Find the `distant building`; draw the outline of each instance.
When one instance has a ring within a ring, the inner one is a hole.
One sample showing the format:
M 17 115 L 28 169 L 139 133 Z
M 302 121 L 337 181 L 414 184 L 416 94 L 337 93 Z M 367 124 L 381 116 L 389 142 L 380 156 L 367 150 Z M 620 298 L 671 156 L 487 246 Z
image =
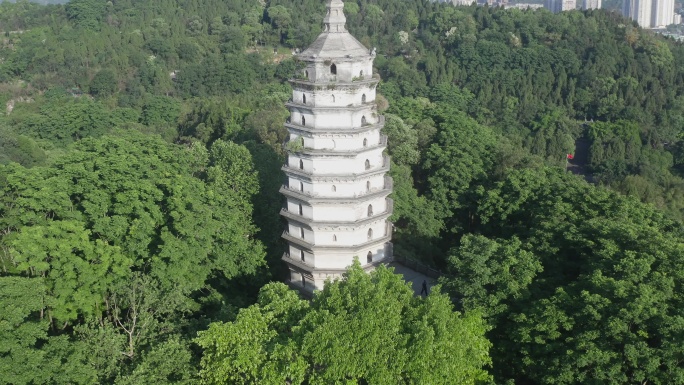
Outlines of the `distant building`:
M 675 14 L 673 24 L 681 24 L 682 22 L 682 16 L 679 14 Z
M 477 5 L 480 6 L 484 6 L 486 5 L 492 7 L 502 7 L 507 8 L 508 6 L 508 0 L 477 0 Z
M 442 3 L 451 3 L 452 5 L 459 6 L 464 5 L 462 6 L 467 6 L 472 4 L 474 0 L 437 0 L 437 2 Z
M 674 15 L 674 0 L 623 0 L 623 15 L 637 22 L 642 28 L 661 28 L 666 26 L 675 22 Z
M 583 0 L 582 8 L 583 10 L 596 9 L 601 9 L 602 5 L 602 0 Z
M 514 4 L 508 4 L 504 5 L 505 10 L 506 9 L 514 9 L 512 8 L 524 10 L 525 9 L 534 9 L 543 8 L 544 6 L 543 4 L 531 3 L 516 3 Z
M 660 28 L 674 23 L 674 0 L 653 0 L 652 21 L 652 27 L 656 28 Z
M 498 0 L 478 0 L 477 4 L 482 6 L 487 5 L 491 7 L 496 6 L 505 6 Z
M 647 28 L 651 28 L 651 16 L 653 5 L 653 0 L 623 0 L 623 15 L 635 21 L 642 27 Z
M 547 9 L 554 13 L 557 13 L 565 11 L 574 10 L 576 7 L 576 0 L 546 0 L 544 6 Z
M 432 0 L 430 1 L 441 3 L 447 3 L 451 4 L 455 6 L 469 6 L 474 3 L 479 6 L 501 7 L 508 8 L 519 8 L 523 9 L 527 7 L 522 8 L 514 5 L 509 6 L 508 1 L 510 0 Z M 544 5 L 539 4 L 539 8 Z M 536 8 L 534 5 L 530 8 Z

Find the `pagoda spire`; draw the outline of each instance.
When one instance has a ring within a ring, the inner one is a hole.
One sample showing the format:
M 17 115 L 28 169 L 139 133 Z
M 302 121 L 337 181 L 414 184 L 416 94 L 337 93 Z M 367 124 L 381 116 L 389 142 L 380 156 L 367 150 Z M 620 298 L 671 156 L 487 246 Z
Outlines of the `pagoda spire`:
M 326 15 L 324 19 L 324 32 L 333 33 L 341 33 L 346 32 L 346 18 L 344 14 L 344 4 L 342 0 L 328 0 L 327 5 L 327 11 Z

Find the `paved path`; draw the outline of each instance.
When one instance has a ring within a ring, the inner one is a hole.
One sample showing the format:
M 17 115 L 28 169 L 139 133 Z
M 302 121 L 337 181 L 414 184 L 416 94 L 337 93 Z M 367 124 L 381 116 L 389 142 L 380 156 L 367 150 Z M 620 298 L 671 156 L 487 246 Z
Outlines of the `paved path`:
M 421 273 L 415 271 L 407 267 L 396 262 L 392 262 L 387 266 L 393 267 L 395 273 L 403 275 L 405 281 L 410 282 L 414 291 L 416 295 L 420 295 L 421 290 L 423 281 L 427 281 L 428 291 L 437 283 L 435 279 L 429 277 Z
M 566 161 L 566 170 L 574 174 L 583 176 L 586 181 L 590 183 L 594 183 L 593 175 L 588 172 L 587 169 L 589 150 L 591 143 L 587 140 L 583 138 L 575 140 L 575 146 L 573 159 Z

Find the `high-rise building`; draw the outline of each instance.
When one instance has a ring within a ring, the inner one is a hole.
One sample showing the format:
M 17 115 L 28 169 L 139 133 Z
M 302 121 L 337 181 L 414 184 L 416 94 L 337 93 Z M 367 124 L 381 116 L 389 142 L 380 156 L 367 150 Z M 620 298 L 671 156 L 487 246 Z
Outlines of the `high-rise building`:
M 653 0 L 623 0 L 623 15 L 635 21 L 642 27 L 647 28 L 651 27 L 653 3 Z
M 287 163 L 282 167 L 287 180 L 281 190 L 287 201 L 281 213 L 288 223 L 283 237 L 289 247 L 283 258 L 290 270 L 290 283 L 308 291 L 321 289 L 326 279 L 337 279 L 357 257 L 365 270 L 370 270 L 391 258 L 392 252 L 391 236 L 392 224 L 388 221 L 393 209 L 392 201 L 388 196 L 392 190 L 392 179 L 387 175 L 390 165 L 389 157 L 385 155 L 387 137 L 380 132 L 384 124 L 384 117 L 378 114 L 375 98 L 379 77 L 372 74 L 375 53 L 364 46 L 346 30 L 342 0 L 328 0 L 323 31 L 309 47 L 296 57 L 305 65 L 291 83 L 293 90 L 292 100 L 286 104 L 291 114 L 286 126 L 289 132 Z
M 657 28 L 661 28 L 674 23 L 674 0 L 653 0 L 652 23 L 651 27 Z
M 642 28 L 661 28 L 674 23 L 674 0 L 623 0 L 623 15 L 637 22 Z
M 582 8 L 583 10 L 596 9 L 601 9 L 602 4 L 602 0 L 583 0 Z
M 546 0 L 544 6 L 545 8 L 554 13 L 558 13 L 564 11 L 574 10 L 576 7 L 576 0 Z

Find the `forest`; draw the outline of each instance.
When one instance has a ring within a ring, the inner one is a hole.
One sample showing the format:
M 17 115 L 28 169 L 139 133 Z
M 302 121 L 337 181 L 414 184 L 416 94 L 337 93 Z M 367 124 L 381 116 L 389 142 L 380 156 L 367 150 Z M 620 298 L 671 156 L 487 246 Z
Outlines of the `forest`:
M 292 52 L 306 47 L 320 32 L 326 4 L 321 0 L 72 0 L 65 4 L 40 5 L 23 0 L 0 4 L 0 225 L 0 384 L 683 384 L 684 376 L 684 46 L 606 10 L 552 12 L 469 6 L 458 7 L 422 0 L 345 0 L 348 30 L 368 47 L 377 47 L 375 70 L 382 76 L 376 105 L 384 116 L 394 187 L 394 253 L 442 271 L 439 283 L 427 297 L 419 297 L 388 267 L 365 274 L 359 264 L 352 265 L 343 280 L 332 282 L 308 301 L 283 284 L 280 197 L 290 80 L 299 66 Z M 581 173 L 567 172 L 569 153 Z

